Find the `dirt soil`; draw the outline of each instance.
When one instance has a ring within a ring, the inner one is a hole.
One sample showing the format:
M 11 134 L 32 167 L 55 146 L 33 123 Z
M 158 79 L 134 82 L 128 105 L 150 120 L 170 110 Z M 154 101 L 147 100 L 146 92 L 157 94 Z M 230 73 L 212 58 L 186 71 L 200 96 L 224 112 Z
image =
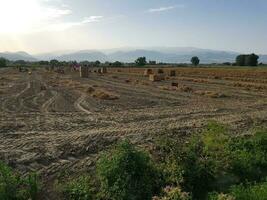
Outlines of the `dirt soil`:
M 109 69 L 107 74 L 101 75 L 94 73 L 90 73 L 89 78 L 80 78 L 78 72 L 72 72 L 68 71 L 64 74 L 59 74 L 41 69 L 34 70 L 31 75 L 19 72 L 15 69 L 0 69 L 0 159 L 8 163 L 21 172 L 37 171 L 41 176 L 45 184 L 49 185 L 59 174 L 65 171 L 82 172 L 87 170 L 93 166 L 100 152 L 121 139 L 127 137 L 132 141 L 149 149 L 152 145 L 153 139 L 166 130 L 176 130 L 177 134 L 183 135 L 188 134 L 203 127 L 208 120 L 215 120 L 229 124 L 236 130 L 247 130 L 256 124 L 261 125 L 267 125 L 267 69 L 260 68 L 250 69 L 246 68 L 230 69 L 202 68 L 176 68 L 176 77 L 168 77 L 164 80 L 159 82 L 150 82 L 147 77 L 143 76 L 144 69 L 133 68 L 129 69 L 114 69 Z M 167 75 L 169 69 L 163 69 Z

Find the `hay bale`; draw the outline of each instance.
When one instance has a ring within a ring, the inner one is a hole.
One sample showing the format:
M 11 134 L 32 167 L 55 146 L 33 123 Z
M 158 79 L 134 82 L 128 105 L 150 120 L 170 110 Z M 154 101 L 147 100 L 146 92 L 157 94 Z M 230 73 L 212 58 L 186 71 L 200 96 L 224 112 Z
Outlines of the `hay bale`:
M 163 69 L 158 69 L 158 74 L 164 74 L 164 73 Z
M 95 98 L 97 98 L 103 100 L 115 100 L 119 98 L 118 96 L 104 91 L 95 91 L 93 95 L 91 95 Z
M 149 75 L 149 80 L 153 82 L 160 81 L 163 79 L 158 75 L 152 74 Z
M 176 76 L 176 71 L 174 70 L 170 70 L 169 75 L 169 76 L 173 77 Z
M 95 89 L 93 87 L 89 86 L 86 90 L 86 93 L 92 94 L 91 93 L 95 92 Z
M 165 74 L 159 74 L 157 75 L 161 80 L 165 80 L 166 78 Z
M 107 73 L 107 68 L 106 67 L 102 67 L 100 73 L 105 74 L 103 73 Z
M 148 76 L 152 74 L 153 74 L 153 73 L 152 69 L 146 69 L 144 72 L 144 76 Z
M 42 85 L 40 88 L 41 91 L 47 90 L 46 86 Z
M 172 82 L 171 85 L 173 87 L 178 87 L 178 83 L 176 82 Z
M 88 78 L 89 76 L 89 68 L 86 66 L 81 66 L 80 69 L 80 77 L 83 78 Z
M 163 90 L 168 90 L 168 91 L 172 89 L 167 86 L 159 86 L 157 87 Z
M 192 92 L 193 90 L 191 87 L 187 86 L 183 86 L 179 88 L 181 90 L 179 91 L 186 92 Z

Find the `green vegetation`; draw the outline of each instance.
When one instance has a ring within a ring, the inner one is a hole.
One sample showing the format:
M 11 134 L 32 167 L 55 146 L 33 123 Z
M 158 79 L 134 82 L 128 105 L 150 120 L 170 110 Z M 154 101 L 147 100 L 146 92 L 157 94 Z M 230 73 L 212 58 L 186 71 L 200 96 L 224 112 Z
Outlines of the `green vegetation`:
M 54 59 L 50 61 L 51 68 L 52 67 L 57 67 L 61 64 L 60 63 L 58 60 Z
M 259 56 L 254 54 L 253 52 L 253 54 L 245 55 L 240 55 L 236 57 L 236 65 L 241 66 L 257 66 L 258 64 L 258 62 Z
M 254 185 L 250 184 L 246 185 L 240 184 L 242 185 L 233 186 L 230 190 L 228 194 L 219 193 L 221 194 L 215 193 L 211 193 L 209 196 L 209 200 L 266 200 L 267 198 L 267 180 L 266 182 L 260 183 Z
M 147 64 L 146 57 L 139 57 L 135 62 L 137 66 L 145 66 Z
M 201 60 L 197 57 L 195 56 L 191 58 L 191 63 L 195 66 L 199 65 L 200 61 Z
M 253 135 L 233 137 L 225 127 L 211 121 L 201 134 L 191 136 L 184 141 L 175 141 L 174 139 L 166 138 L 160 140 L 159 148 L 164 163 L 163 167 L 165 176 L 166 184 L 181 186 L 183 191 L 191 193 L 193 199 L 207 199 L 208 193 L 213 191 L 222 192 L 227 191 L 234 185 L 251 181 L 255 181 L 260 182 L 264 180 L 267 175 L 266 171 L 267 167 L 266 163 L 267 159 L 266 154 L 267 142 L 267 134 L 266 130 L 258 131 Z
M 73 200 L 90 200 L 95 199 L 104 200 L 104 199 L 113 200 L 196 200 L 266 200 L 267 194 L 267 129 L 257 130 L 250 134 L 236 136 L 225 126 L 211 121 L 203 131 L 186 137 L 178 138 L 168 136 L 169 132 L 164 133 L 165 137 L 160 137 L 156 143 L 153 153 L 153 160 L 146 151 L 141 150 L 128 141 L 124 141 L 117 144 L 117 145 L 101 155 L 96 164 L 95 174 L 91 175 L 86 174 L 69 181 L 70 177 L 64 179 L 64 183 L 60 184 L 58 188 L 64 199 Z M 36 199 L 40 188 L 36 174 L 30 174 L 25 178 L 14 172 L 6 165 L 0 163 L 0 199 L 7 200 L 17 200 Z
M 80 178 L 69 181 L 67 184 L 59 186 L 59 189 L 63 195 L 66 200 L 93 200 L 94 194 L 94 188 L 89 177 L 85 176 L 80 177 Z
M 100 66 L 101 62 L 98 60 L 94 62 L 95 66 Z
M 119 200 L 151 200 L 154 190 L 156 186 L 156 180 L 157 174 L 153 164 L 149 156 L 144 152 L 137 150 L 132 144 L 125 140 L 109 153 L 103 155 L 100 159 L 97 165 L 97 172 L 101 185 L 101 193 L 104 199 Z
M 0 69 L 2 67 L 6 67 L 7 66 L 6 61 L 6 59 L 2 58 L 0 58 Z
M 252 181 L 262 181 L 267 175 L 267 134 L 266 130 L 258 131 L 252 136 L 233 138 L 229 144 L 229 150 L 231 153 L 231 172 L 237 177 L 239 182 Z
M 155 61 L 149 61 L 149 65 L 157 65 L 157 62 Z
M 203 200 L 207 199 L 212 200 L 239 200 L 256 199 L 262 200 L 267 191 L 267 186 L 265 181 L 267 176 L 266 168 L 267 154 L 267 130 L 257 130 L 254 134 L 248 135 L 233 136 L 226 126 L 211 121 L 204 130 L 200 133 L 192 135 L 186 138 L 180 138 L 177 140 L 172 137 L 159 138 L 157 145 L 156 150 L 153 154 L 157 162 L 152 162 L 147 153 L 136 148 L 134 145 L 127 141 L 120 143 L 110 151 L 102 155 L 97 163 L 96 176 L 94 182 L 94 186 L 87 181 L 77 181 L 68 185 L 64 193 L 67 199 L 100 199 L 123 200 L 139 200 L 143 199 L 164 200 L 188 200 L 192 199 Z
M 40 187 L 37 176 L 36 174 L 30 174 L 25 178 L 24 178 L 20 175 L 12 170 L 11 168 L 6 165 L 2 163 L 0 163 L 0 199 L 3 200 L 26 200 L 30 199 L 34 200 L 37 199 L 37 195 L 40 189 Z
M 123 63 L 118 61 L 114 61 L 116 62 L 112 63 L 112 67 L 122 67 L 123 65 Z
M 167 184 L 171 184 L 180 185 L 184 191 L 191 193 L 194 199 L 205 199 L 209 191 L 213 191 L 216 187 L 217 177 L 223 176 L 223 172 L 227 166 L 227 153 L 225 150 L 225 146 L 228 141 L 228 138 L 226 134 L 226 129 L 224 126 L 211 122 L 201 135 L 193 135 L 185 141 L 176 142 L 175 140 L 166 138 L 164 142 L 161 141 L 160 148 L 165 158 L 163 167 L 165 170 L 165 176 L 167 176 Z

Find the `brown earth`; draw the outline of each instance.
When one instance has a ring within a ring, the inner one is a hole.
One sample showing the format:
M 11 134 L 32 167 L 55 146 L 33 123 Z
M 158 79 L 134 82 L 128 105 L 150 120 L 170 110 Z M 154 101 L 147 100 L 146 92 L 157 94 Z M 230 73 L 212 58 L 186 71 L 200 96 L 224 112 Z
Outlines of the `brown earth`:
M 93 167 L 99 153 L 118 140 L 126 137 L 135 143 L 142 145 L 147 148 L 151 147 L 154 138 L 166 130 L 176 130 L 176 133 L 182 135 L 189 134 L 201 128 L 209 120 L 215 120 L 229 124 L 235 131 L 247 130 L 255 125 L 267 125 L 267 69 L 261 68 L 250 69 L 246 68 L 231 69 L 201 68 L 175 68 L 176 77 L 169 77 L 159 82 L 150 82 L 147 77 L 143 76 L 144 69 L 137 68 L 117 69 L 108 69 L 108 74 L 102 75 L 91 73 L 87 79 L 80 78 L 78 72 L 68 72 L 60 74 L 39 69 L 30 74 L 18 72 L 14 69 L 0 69 L 0 96 L 1 100 L 0 109 L 0 159 L 8 163 L 23 173 L 34 170 L 40 174 L 46 186 L 52 190 L 51 182 L 61 173 L 65 171 L 80 173 Z M 178 83 L 178 87 L 171 86 L 173 82 Z M 164 70 L 167 75 L 169 68 Z M 47 199 L 51 199 L 48 194 Z

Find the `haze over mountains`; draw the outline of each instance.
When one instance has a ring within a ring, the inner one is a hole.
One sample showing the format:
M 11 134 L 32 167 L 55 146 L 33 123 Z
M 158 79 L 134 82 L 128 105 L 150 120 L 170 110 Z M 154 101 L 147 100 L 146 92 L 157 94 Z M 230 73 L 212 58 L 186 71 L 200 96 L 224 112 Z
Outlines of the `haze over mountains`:
M 106 62 L 107 61 L 111 62 L 115 61 L 128 62 L 134 62 L 138 57 L 145 56 L 149 62 L 149 60 L 154 60 L 158 62 L 173 63 L 189 63 L 192 56 L 198 56 L 202 63 L 213 63 L 234 62 L 237 55 L 241 54 L 237 52 L 223 51 L 213 50 L 196 48 L 192 47 L 162 47 L 140 48 L 130 48 L 122 48 L 110 49 L 96 50 L 68 51 L 62 51 L 47 53 L 43 54 L 31 55 L 25 52 L 6 52 L 0 53 L 0 56 L 12 61 L 17 60 L 35 61 L 42 60 L 47 60 L 56 59 L 62 61 L 70 61 L 75 60 L 79 62 L 87 60 L 90 61 L 94 61 L 98 60 L 102 62 Z M 259 62 L 267 63 L 267 55 L 260 55 Z

